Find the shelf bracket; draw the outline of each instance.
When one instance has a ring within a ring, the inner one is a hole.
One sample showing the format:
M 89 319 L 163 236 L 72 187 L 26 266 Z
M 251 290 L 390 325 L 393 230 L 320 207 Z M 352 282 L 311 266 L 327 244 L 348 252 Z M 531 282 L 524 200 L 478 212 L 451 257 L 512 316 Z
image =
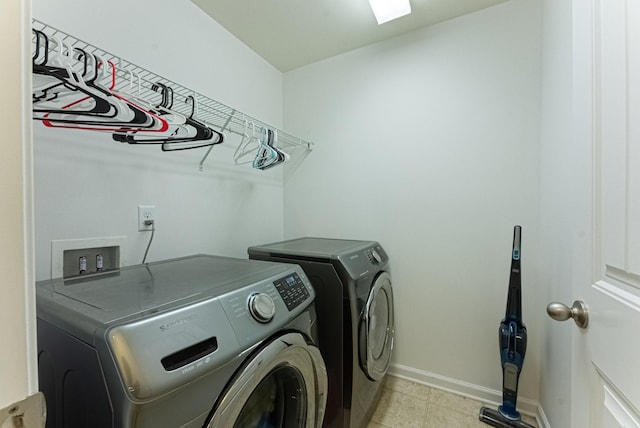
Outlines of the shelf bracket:
M 203 171 L 203 165 L 210 153 L 213 147 L 213 145 L 211 145 L 200 162 L 199 165 L 199 171 Z M 236 111 L 237 110 L 232 110 L 231 114 L 228 117 L 226 121 L 220 130 L 221 133 L 225 133 L 224 132 L 234 115 Z

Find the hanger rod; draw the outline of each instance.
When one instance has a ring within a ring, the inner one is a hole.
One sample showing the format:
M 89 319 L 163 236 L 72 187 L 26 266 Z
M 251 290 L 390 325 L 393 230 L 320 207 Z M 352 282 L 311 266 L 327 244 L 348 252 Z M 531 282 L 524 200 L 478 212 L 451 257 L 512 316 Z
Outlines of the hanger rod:
M 122 58 L 107 52 L 36 19 L 32 19 L 33 29 L 41 31 L 50 37 L 57 37 L 74 47 L 80 48 L 89 53 L 99 55 L 107 61 L 113 61 L 117 66 L 117 79 L 115 90 L 136 91 L 140 88 L 140 96 L 149 100 L 160 102 L 161 95 L 152 89 L 153 83 L 159 83 L 169 86 L 173 89 L 175 102 L 172 109 L 187 116 L 191 114 L 192 105 L 186 102 L 179 102 L 190 97 L 196 100 L 195 117 L 200 121 L 221 131 L 227 131 L 239 135 L 243 135 L 245 128 L 245 120 L 254 124 L 256 128 L 263 127 L 278 131 L 278 146 L 301 147 L 308 151 L 312 151 L 313 143 L 302 139 L 272 126 L 186 87 L 161 76 Z M 211 146 L 199 165 L 200 171 L 212 147 Z M 133 78 L 134 88 L 128 89 Z M 138 76 L 135 80 L 133 76 Z

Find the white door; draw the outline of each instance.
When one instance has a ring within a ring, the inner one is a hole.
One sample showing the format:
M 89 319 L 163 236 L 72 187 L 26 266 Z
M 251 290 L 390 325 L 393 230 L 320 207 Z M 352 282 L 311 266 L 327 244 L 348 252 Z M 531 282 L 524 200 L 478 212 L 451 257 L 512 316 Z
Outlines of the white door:
M 575 237 L 574 268 L 582 273 L 581 280 L 573 284 L 574 297 L 587 305 L 590 323 L 586 329 L 574 328 L 572 348 L 574 367 L 572 374 L 572 427 L 640 428 L 640 0 L 579 0 L 573 2 L 574 14 L 574 138 L 584 142 L 592 162 L 586 168 L 590 172 L 584 176 L 590 187 L 589 202 L 578 220 L 587 224 L 583 248 L 577 245 L 581 238 Z
M 600 419 L 603 427 L 640 427 L 640 177 L 640 2 L 636 0 L 598 0 L 594 9 L 595 37 L 595 136 L 596 181 L 595 210 L 594 281 L 587 296 L 592 311 L 589 338 L 591 358 L 597 374 L 594 387 L 597 400 L 595 419 Z

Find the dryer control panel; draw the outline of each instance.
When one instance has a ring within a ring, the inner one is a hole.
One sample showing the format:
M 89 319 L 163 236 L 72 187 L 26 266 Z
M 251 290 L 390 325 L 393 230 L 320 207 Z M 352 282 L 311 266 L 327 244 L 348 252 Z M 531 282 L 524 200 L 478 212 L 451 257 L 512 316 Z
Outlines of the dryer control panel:
M 389 257 L 383 248 L 378 243 L 375 243 L 362 249 L 346 254 L 342 254 L 337 257 L 339 261 L 338 269 L 344 269 L 351 278 L 357 280 L 366 276 L 373 275 L 382 270 L 388 270 Z

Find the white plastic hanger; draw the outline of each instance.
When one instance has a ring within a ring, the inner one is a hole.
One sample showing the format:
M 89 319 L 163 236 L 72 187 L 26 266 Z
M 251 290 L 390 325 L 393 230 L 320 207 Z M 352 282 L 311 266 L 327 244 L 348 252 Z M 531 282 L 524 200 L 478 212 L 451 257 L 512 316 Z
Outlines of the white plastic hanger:
M 256 137 L 255 124 L 251 122 L 251 135 L 248 134 L 249 123 L 245 116 L 244 123 L 244 131 L 241 140 L 234 153 L 234 160 L 237 165 L 253 163 L 255 158 L 255 153 L 260 147 L 260 141 L 258 137 Z

